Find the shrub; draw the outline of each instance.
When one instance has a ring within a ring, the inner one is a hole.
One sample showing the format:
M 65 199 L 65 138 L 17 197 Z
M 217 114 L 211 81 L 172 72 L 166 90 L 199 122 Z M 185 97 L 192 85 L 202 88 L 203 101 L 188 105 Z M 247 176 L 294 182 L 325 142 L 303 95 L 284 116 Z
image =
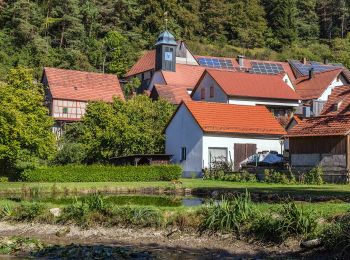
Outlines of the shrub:
M 9 178 L 4 176 L 3 176 L 1 177 L 0 178 L 0 183 L 8 182 L 9 180 Z
M 38 217 L 39 216 L 44 212 L 45 208 L 42 204 L 36 203 L 23 203 L 14 209 L 13 214 L 13 219 L 17 221 L 31 221 Z
M 314 212 L 310 211 L 306 211 L 301 208 L 298 208 L 295 202 L 285 202 L 279 210 L 268 215 L 264 214 L 260 215 L 253 223 L 251 230 L 254 235 L 258 238 L 264 240 L 276 242 L 283 242 L 286 238 L 297 235 L 307 236 L 313 234 L 317 227 L 317 220 Z
M 232 200 L 228 200 L 224 198 L 220 203 L 213 202 L 206 207 L 204 214 L 204 220 L 200 227 L 201 231 L 207 230 L 216 231 L 228 232 L 235 231 L 238 236 L 240 235 L 241 227 L 249 221 L 253 215 L 253 205 L 251 201 L 250 195 L 247 191 L 246 194 L 242 196 L 237 196 Z
M 63 223 L 70 222 L 74 222 L 80 225 L 87 225 L 87 220 L 88 216 L 87 215 L 89 212 L 89 208 L 88 204 L 82 201 L 75 200 L 72 204 L 70 204 L 63 208 L 62 214 L 60 217 L 60 221 L 65 222 Z
M 137 166 L 121 166 L 121 167 L 105 165 L 67 165 L 63 166 L 47 167 L 29 171 L 26 171 L 20 175 L 23 181 L 34 182 L 113 182 L 153 181 L 169 181 L 179 179 L 182 173 L 181 167 L 176 165 Z
M 321 239 L 326 249 L 339 253 L 340 257 L 339 259 L 349 259 L 350 255 L 350 213 L 348 213 L 336 219 L 335 222 L 325 227 L 321 235 Z
M 82 163 L 86 156 L 85 146 L 83 144 L 71 142 L 66 142 L 62 145 L 61 149 L 58 150 L 56 155 L 53 161 L 54 164 L 62 164 L 62 165 L 74 163 Z
M 227 174 L 220 178 L 220 180 L 224 181 L 239 182 L 257 182 L 257 179 L 255 174 L 252 174 L 246 171 L 242 171 L 241 173 L 233 173 Z
M 270 169 L 265 169 L 264 174 L 264 181 L 268 183 L 277 183 L 286 184 L 294 182 L 293 178 L 288 178 L 288 176 L 286 174 L 274 171 L 273 169 L 269 170 Z
M 324 175 L 322 167 L 316 167 L 314 168 L 305 174 L 304 179 L 305 183 L 307 184 L 318 185 L 322 185 L 323 183 L 323 175 Z

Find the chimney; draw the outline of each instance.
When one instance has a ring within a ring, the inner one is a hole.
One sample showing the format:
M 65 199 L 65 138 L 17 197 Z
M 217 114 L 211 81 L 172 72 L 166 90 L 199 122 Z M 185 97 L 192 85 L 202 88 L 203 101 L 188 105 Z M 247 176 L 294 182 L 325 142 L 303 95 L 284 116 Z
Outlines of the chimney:
M 314 68 L 311 68 L 309 71 L 309 79 L 312 79 L 314 76 Z
M 302 59 L 302 62 L 305 66 L 307 63 L 307 59 L 305 57 Z
M 246 58 L 242 55 L 238 55 L 238 62 L 240 67 L 243 68 L 244 66 L 244 58 Z
M 303 118 L 309 118 L 311 115 L 311 110 L 309 106 L 303 106 Z

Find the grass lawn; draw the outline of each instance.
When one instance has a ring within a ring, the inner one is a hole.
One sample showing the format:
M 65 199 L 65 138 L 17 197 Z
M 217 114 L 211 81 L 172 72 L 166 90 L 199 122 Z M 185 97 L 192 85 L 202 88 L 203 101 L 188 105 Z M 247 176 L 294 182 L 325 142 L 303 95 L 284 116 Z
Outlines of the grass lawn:
M 333 184 L 319 185 L 293 185 L 277 184 L 255 183 L 240 183 L 194 179 L 181 179 L 183 188 L 188 188 L 196 190 L 221 190 L 230 192 L 239 191 L 243 191 L 246 189 L 251 192 L 268 193 L 274 193 L 286 195 L 290 194 L 292 195 L 327 196 L 332 196 L 339 197 L 350 196 L 350 185 L 337 185 Z M 92 189 L 104 189 L 119 188 L 135 190 L 150 188 L 175 188 L 174 184 L 167 182 L 101 182 L 67 183 L 39 183 L 17 182 L 9 182 L 5 183 L 0 183 L 0 193 L 15 192 L 20 192 L 26 188 L 39 188 L 44 191 L 51 191 L 54 184 L 58 190 L 62 191 L 65 189 L 81 191 Z

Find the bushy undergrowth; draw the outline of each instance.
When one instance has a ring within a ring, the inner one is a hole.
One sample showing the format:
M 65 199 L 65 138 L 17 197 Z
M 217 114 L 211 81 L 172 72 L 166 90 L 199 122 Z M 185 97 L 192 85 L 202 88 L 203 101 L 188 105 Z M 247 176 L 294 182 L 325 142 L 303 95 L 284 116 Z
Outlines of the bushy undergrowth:
M 236 182 L 257 182 L 256 174 L 252 174 L 246 171 L 238 172 L 232 172 L 226 173 L 222 170 L 218 171 L 207 170 L 204 174 L 204 179 L 213 180 L 227 181 Z
M 307 211 L 302 208 L 297 207 L 296 202 L 285 202 L 280 209 L 275 212 L 271 212 L 268 214 L 259 214 L 253 223 L 251 228 L 251 232 L 258 238 L 262 240 L 274 242 L 281 242 L 289 237 L 296 236 L 309 236 L 313 234 L 316 230 L 317 226 L 317 219 L 315 213 L 311 211 Z
M 264 172 L 264 182 L 271 183 L 272 183 L 291 184 L 296 182 L 294 177 L 293 175 L 289 175 L 289 177 L 287 174 L 278 172 L 273 170 L 266 169 Z
M 181 167 L 176 165 L 166 165 L 144 166 L 126 166 L 120 167 L 104 165 L 67 165 L 63 166 L 56 166 L 48 167 L 26 171 L 21 174 L 21 178 L 23 181 L 34 182 L 112 182 L 110 181 L 119 182 L 123 182 L 130 181 L 128 182 L 147 181 L 169 181 L 178 179 L 181 177 L 182 171 Z
M 238 236 L 240 235 L 242 227 L 252 218 L 253 214 L 253 205 L 250 196 L 247 191 L 246 194 L 242 196 L 238 196 L 231 200 L 223 198 L 221 202 L 213 202 L 207 206 L 204 212 L 204 218 L 203 222 L 201 226 L 201 231 L 208 230 L 215 231 L 228 232 L 235 231 Z
M 323 182 L 323 177 L 324 173 L 322 167 L 315 167 L 304 175 L 304 183 L 314 185 L 321 185 L 325 182 Z
M 340 259 L 350 259 L 350 212 L 342 216 L 335 218 L 333 222 L 325 227 L 321 235 L 321 239 L 326 249 L 331 251 L 338 252 Z
M 53 217 L 48 208 L 36 202 L 28 202 L 22 203 L 17 206 L 11 206 L 6 205 L 0 208 L 0 219 L 14 221 L 37 221 L 45 223 L 74 224 L 84 227 L 100 226 L 113 227 L 133 227 L 137 228 L 146 227 L 179 229 L 213 233 L 217 232 L 235 234 L 238 238 L 243 237 L 255 238 L 259 240 L 279 243 L 290 237 L 305 238 L 310 238 L 315 235 L 318 228 L 317 218 L 314 212 L 299 207 L 293 202 L 284 202 L 278 210 L 274 210 L 264 213 L 260 212 L 250 198 L 250 194 L 247 192 L 243 195 L 230 199 L 223 198 L 221 202 L 213 201 L 207 205 L 202 207 L 176 211 L 152 206 L 116 205 L 110 202 L 107 197 L 97 194 L 86 197 L 81 200 L 76 200 L 63 207 L 59 217 Z M 337 224 L 332 225 L 324 231 L 323 241 L 326 246 L 348 250 L 350 238 L 349 216 Z M 50 219 L 47 214 L 51 214 Z

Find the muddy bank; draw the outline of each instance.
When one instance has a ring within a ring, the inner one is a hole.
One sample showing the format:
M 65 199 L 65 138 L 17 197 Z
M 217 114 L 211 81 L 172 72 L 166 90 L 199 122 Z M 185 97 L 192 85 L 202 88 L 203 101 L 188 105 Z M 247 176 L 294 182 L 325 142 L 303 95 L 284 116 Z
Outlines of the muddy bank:
M 299 246 L 299 242 L 291 240 L 281 245 L 268 245 L 244 241 L 235 239 L 232 235 L 214 235 L 210 236 L 206 235 L 200 236 L 195 233 L 185 233 L 174 230 L 159 230 L 151 229 L 107 228 L 97 227 L 89 229 L 84 229 L 74 226 L 68 226 L 37 224 L 16 224 L 0 222 L 0 236 L 19 236 L 39 239 L 45 243 L 54 244 L 64 248 L 73 243 L 82 247 L 86 247 L 94 245 L 102 245 L 110 247 L 120 247 L 145 252 L 155 259 L 178 259 L 182 258 L 189 259 L 207 259 L 238 258 L 257 258 L 262 259 L 270 257 L 278 258 L 291 257 L 317 257 L 324 254 L 310 251 L 308 252 L 302 251 Z

